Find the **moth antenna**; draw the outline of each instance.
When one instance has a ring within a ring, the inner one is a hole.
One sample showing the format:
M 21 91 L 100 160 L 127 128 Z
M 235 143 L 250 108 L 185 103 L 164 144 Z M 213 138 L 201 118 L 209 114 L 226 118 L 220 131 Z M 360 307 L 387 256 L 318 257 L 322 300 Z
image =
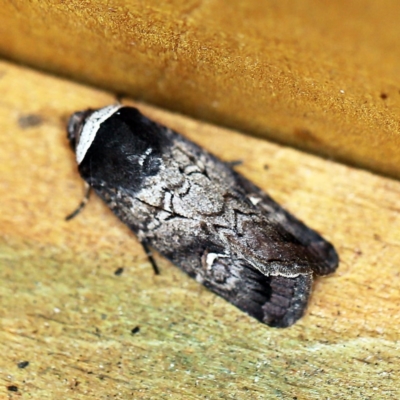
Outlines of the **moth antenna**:
M 90 185 L 85 182 L 85 192 L 84 197 L 80 204 L 79 205 L 73 212 L 66 216 L 65 220 L 68 221 L 72 219 L 80 213 L 86 205 L 88 203 L 91 191 L 91 189 Z
M 116 104 L 122 105 L 122 101 L 124 97 L 124 94 L 122 93 L 117 93 L 115 94 L 116 100 Z

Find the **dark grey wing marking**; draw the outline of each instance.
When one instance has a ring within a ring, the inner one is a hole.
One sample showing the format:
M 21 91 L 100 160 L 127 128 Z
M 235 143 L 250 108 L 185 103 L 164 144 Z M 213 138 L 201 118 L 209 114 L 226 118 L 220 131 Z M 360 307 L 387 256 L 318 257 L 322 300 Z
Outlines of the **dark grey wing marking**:
M 213 263 L 212 267 L 203 265 L 203 272 L 200 281 L 203 285 L 227 300 L 246 313 L 262 322 L 274 327 L 287 327 L 291 325 L 301 317 L 305 311 L 311 290 L 313 278 L 311 274 L 301 274 L 294 278 L 288 278 L 280 276 L 267 276 L 240 261 L 224 258 L 220 258 Z
M 251 198 L 256 207 L 262 211 L 267 216 L 269 220 L 273 221 L 280 225 L 283 229 L 291 234 L 313 254 L 318 257 L 321 262 L 310 266 L 317 275 L 324 275 L 332 273 L 337 269 L 339 261 L 338 255 L 331 243 L 322 238 L 318 233 L 308 227 L 284 209 L 267 194 L 251 182 L 234 171 L 238 186 L 242 187 L 247 192 L 247 197 Z

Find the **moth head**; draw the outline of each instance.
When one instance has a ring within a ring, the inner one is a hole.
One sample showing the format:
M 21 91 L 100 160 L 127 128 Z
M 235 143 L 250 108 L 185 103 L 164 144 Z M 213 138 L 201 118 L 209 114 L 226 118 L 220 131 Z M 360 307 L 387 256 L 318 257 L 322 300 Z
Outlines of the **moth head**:
M 67 129 L 68 134 L 67 136 L 70 142 L 71 147 L 75 152 L 78 165 L 81 163 L 95 138 L 101 124 L 122 107 L 120 104 L 107 106 L 97 110 L 89 109 L 83 111 L 75 112 L 70 118 Z
M 70 118 L 67 129 L 71 147 L 75 150 L 79 173 L 88 184 L 96 188 L 123 188 L 132 192 L 139 190 L 145 179 L 155 175 L 159 172 L 162 162 L 162 152 L 167 150 L 170 145 L 170 140 L 165 134 L 166 129 L 145 117 L 135 108 L 116 104 L 95 110 L 90 109 L 74 113 Z
M 67 131 L 67 137 L 70 143 L 71 148 L 76 152 L 76 147 L 79 142 L 80 136 L 84 125 L 87 118 L 93 113 L 93 109 L 89 109 L 83 111 L 75 112 L 70 118 L 68 122 Z

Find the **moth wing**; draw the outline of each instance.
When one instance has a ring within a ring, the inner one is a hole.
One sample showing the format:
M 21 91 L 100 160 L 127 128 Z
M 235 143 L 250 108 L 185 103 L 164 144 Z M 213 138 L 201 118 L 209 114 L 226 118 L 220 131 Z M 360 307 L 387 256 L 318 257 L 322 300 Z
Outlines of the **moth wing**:
M 306 308 L 311 291 L 314 273 L 318 275 L 325 275 L 335 271 L 339 261 L 337 253 L 331 244 L 276 203 L 271 197 L 245 178 L 233 171 L 235 186 L 262 213 L 267 222 L 254 223 L 254 219 L 238 214 L 236 227 L 240 234 L 228 238 L 237 255 L 241 254 L 246 258 L 255 260 L 257 265 L 247 263 L 242 259 L 234 259 L 230 260 L 218 259 L 209 270 L 209 274 L 221 274 L 222 265 L 225 265 L 227 280 L 220 284 L 214 275 L 211 279 L 204 279 L 204 285 L 208 287 L 250 315 L 271 326 L 278 327 L 289 327 L 302 316 Z
M 233 258 L 218 258 L 210 265 L 203 265 L 201 275 L 196 278 L 206 287 L 227 300 L 246 313 L 264 323 L 274 327 L 288 327 L 298 320 L 303 314 L 306 308 L 310 294 L 313 280 L 312 273 L 299 275 L 292 278 L 280 276 L 266 276 L 243 261 Z
M 282 232 L 284 231 L 296 238 L 299 243 L 304 246 L 307 253 L 312 255 L 313 261 L 310 265 L 314 273 L 318 275 L 324 275 L 332 273 L 337 269 L 339 261 L 338 255 L 331 243 L 322 238 L 317 232 L 308 227 L 303 223 L 284 209 L 267 194 L 247 179 L 234 171 L 236 184 L 245 191 L 247 197 L 253 204 L 259 210 L 271 221 L 281 228 Z
M 284 240 L 280 247 L 285 246 L 291 246 L 294 253 L 312 260 L 309 264 L 315 274 L 320 275 L 324 275 L 332 273 L 337 269 L 339 262 L 339 257 L 333 246 L 315 231 L 307 226 L 283 208 L 277 203 L 266 193 L 259 188 L 250 181 L 235 171 L 216 157 L 200 148 L 200 147 L 184 138 L 181 143 L 185 143 L 187 150 L 192 153 L 194 158 L 203 160 L 207 167 L 207 171 L 212 179 L 223 181 L 226 185 L 237 190 L 237 194 L 243 196 L 271 222 L 268 234 L 264 228 L 264 233 L 260 232 L 254 232 L 253 238 L 259 238 L 259 241 L 265 243 L 263 236 L 269 235 L 273 232 L 279 232 Z M 296 239 L 291 245 L 287 243 L 291 241 L 290 236 Z M 219 165 L 218 170 L 214 172 L 214 165 Z M 251 222 L 246 228 L 252 230 Z

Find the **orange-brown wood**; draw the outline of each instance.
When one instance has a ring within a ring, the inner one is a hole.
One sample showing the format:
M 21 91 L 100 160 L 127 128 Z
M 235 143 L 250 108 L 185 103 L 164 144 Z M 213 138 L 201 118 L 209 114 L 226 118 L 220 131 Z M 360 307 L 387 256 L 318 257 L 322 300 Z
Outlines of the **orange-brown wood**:
M 221 1 L 176 0 L 167 2 L 130 0 L 96 1 L 42 1 L 0 0 L 0 54 L 8 58 L 117 92 L 124 92 L 136 98 L 225 126 L 238 129 L 396 177 L 400 177 L 400 47 L 398 43 L 400 35 L 400 2 L 396 0 L 330 0 L 275 1 L 241 0 L 233 2 Z

